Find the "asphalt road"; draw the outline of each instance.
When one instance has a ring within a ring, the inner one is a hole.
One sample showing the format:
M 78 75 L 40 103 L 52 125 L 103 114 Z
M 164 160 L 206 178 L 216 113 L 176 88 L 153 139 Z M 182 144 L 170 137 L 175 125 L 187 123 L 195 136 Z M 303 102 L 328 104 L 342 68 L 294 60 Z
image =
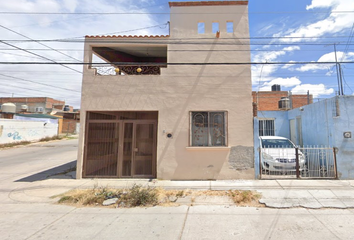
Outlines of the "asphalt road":
M 75 164 L 77 149 L 77 140 L 65 140 L 53 142 L 33 144 L 33 145 L 4 150 L 0 150 L 0 240 L 37 239 L 71 239 L 75 240 L 84 239 L 127 239 L 132 240 L 139 239 L 174 239 L 178 240 L 221 239 L 259 240 L 298 239 L 324 240 L 331 239 L 354 239 L 354 208 L 341 209 L 325 208 L 320 209 L 294 208 L 265 208 L 229 206 L 216 203 L 197 205 L 197 201 L 191 206 L 138 208 L 124 209 L 93 207 L 80 207 L 60 205 L 51 196 L 59 194 L 71 189 L 86 187 L 90 188 L 97 184 L 104 187 L 117 185 L 126 186 L 141 181 L 144 185 L 150 182 L 141 180 L 91 179 L 84 179 L 78 180 L 62 175 L 52 175 L 62 171 Z M 323 194 L 329 194 L 327 188 L 338 190 L 337 194 L 341 193 L 350 198 L 354 192 L 352 182 L 342 181 L 283 181 L 279 183 L 274 181 L 241 181 L 215 181 L 212 185 L 219 185 L 223 190 L 253 187 L 252 190 L 263 189 L 263 193 L 274 197 L 286 194 L 281 199 L 292 198 L 305 201 L 310 193 L 302 194 L 308 187 L 313 195 L 317 188 Z M 210 186 L 211 182 L 202 181 L 198 182 L 189 181 L 161 181 L 161 185 L 182 186 Z M 324 200 L 333 201 L 328 195 Z
M 49 174 L 46 170 L 53 169 L 54 173 L 60 169 L 55 168 L 63 165 L 73 163 L 77 158 L 77 153 L 78 139 L 73 139 L 71 140 L 65 140 L 46 142 L 42 142 L 24 146 L 0 150 L 0 181 L 9 180 L 20 180 L 26 177 L 43 172 Z

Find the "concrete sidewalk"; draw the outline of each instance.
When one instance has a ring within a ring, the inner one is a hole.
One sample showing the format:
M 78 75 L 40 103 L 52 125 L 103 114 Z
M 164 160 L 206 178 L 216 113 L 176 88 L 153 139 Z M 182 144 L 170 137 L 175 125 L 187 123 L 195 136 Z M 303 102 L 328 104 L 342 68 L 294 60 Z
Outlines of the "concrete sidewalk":
M 73 189 L 88 189 L 96 187 L 125 188 L 136 184 L 140 184 L 144 186 L 150 186 L 161 187 L 167 189 L 185 189 L 208 190 L 252 190 L 260 192 L 262 195 L 260 202 L 271 208 L 287 208 L 300 207 L 317 209 L 320 208 L 337 208 L 341 209 L 350 208 L 354 208 L 354 180 L 245 180 L 211 181 L 177 181 L 157 180 L 135 179 L 83 179 L 79 180 L 73 179 L 75 172 L 62 175 L 56 175 L 44 180 L 36 181 L 24 184 L 17 188 L 11 190 L 8 196 L 11 201 L 33 203 L 46 203 L 55 202 L 57 199 L 51 197 Z M 228 203 L 226 202 L 216 202 L 213 200 L 209 203 L 220 205 Z

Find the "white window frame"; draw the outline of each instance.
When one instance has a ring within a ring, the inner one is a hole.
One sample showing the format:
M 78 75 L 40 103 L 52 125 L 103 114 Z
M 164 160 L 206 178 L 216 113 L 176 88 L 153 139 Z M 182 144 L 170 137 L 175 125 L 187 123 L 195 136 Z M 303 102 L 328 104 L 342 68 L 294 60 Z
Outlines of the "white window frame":
M 190 119 L 189 142 L 189 146 L 192 147 L 227 147 L 228 145 L 228 112 L 223 110 L 219 110 L 221 111 L 190 111 Z M 197 114 L 198 113 L 207 113 L 208 118 L 207 125 L 208 123 L 207 131 L 208 129 L 207 138 L 207 144 L 203 145 L 198 145 L 194 144 L 193 137 L 193 131 L 195 131 L 193 125 L 193 114 Z M 222 139 L 224 143 L 219 145 L 213 144 L 213 140 L 215 140 L 211 134 L 210 130 L 212 129 L 212 125 L 211 127 L 212 122 L 210 119 L 210 114 L 212 113 L 223 113 L 223 131 L 219 131 L 215 132 L 215 129 L 212 131 L 216 133 L 214 134 L 220 134 L 221 132 Z

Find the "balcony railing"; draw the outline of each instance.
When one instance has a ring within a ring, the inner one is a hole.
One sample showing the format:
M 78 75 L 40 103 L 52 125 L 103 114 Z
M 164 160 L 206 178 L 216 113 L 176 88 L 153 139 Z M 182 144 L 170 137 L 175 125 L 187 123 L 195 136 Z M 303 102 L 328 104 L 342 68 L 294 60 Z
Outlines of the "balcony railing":
M 109 76 L 115 75 L 119 76 L 130 75 L 160 75 L 161 73 L 161 68 L 167 66 L 140 66 L 136 65 L 136 66 L 132 65 L 129 65 L 125 66 L 119 66 L 115 67 L 109 66 L 111 67 L 101 66 L 92 66 L 92 68 L 96 69 L 96 75 Z

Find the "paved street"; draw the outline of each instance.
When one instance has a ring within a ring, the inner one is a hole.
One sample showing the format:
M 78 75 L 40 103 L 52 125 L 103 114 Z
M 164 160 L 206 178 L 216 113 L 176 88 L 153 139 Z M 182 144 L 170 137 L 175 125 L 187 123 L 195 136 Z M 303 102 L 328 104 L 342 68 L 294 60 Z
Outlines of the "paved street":
M 75 161 L 77 157 L 77 151 L 78 139 L 73 139 L 71 140 L 66 140 L 47 142 L 42 142 L 33 144 L 26 146 L 21 146 L 9 149 L 0 150 L 0 182 L 8 179 L 15 180 L 19 180 L 23 177 L 30 175 L 33 173 L 39 173 L 45 170 L 68 163 Z
M 72 178 L 73 173 L 57 174 L 71 168 L 76 157 L 77 140 L 65 140 L 56 142 L 42 143 L 0 151 L 0 239 L 193 239 L 348 239 L 354 239 L 353 223 L 354 219 L 354 181 L 314 180 L 284 180 L 280 181 L 268 180 L 260 181 L 256 180 L 214 181 L 164 181 L 150 182 L 146 180 L 90 179 L 77 180 Z M 212 189 L 217 190 L 240 189 L 257 190 L 263 194 L 261 201 L 270 207 L 261 208 L 232 206 L 222 203 L 195 203 L 191 206 L 142 208 L 124 209 L 93 207 L 80 208 L 56 204 L 57 199 L 49 197 L 76 188 L 92 188 L 93 186 L 126 187 L 135 183 L 157 186 L 172 189 Z

